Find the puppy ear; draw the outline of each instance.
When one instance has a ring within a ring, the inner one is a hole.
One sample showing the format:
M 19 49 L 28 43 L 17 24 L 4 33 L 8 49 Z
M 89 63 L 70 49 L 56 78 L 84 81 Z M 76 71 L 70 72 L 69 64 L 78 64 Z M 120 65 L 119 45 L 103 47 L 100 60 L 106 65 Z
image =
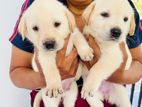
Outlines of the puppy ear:
M 66 51 L 65 56 L 68 56 L 71 52 L 73 48 L 73 38 L 72 33 L 69 38 Z
M 25 19 L 25 15 L 24 13 L 20 20 L 19 27 L 18 25 L 18 30 L 21 34 L 22 36 L 23 41 L 24 40 L 27 34 L 27 28 Z
M 64 56 L 67 56 L 72 52 L 74 43 L 75 40 L 77 35 L 80 33 L 78 28 L 75 27 L 73 31 L 74 32 L 71 32 L 68 42 L 66 51 L 66 55 Z
M 129 34 L 129 35 L 133 35 L 135 31 L 135 25 L 136 27 L 135 22 L 134 13 L 131 17 L 130 25 Z
M 84 11 L 82 16 L 83 20 L 85 23 L 86 24 L 88 25 L 91 15 L 94 10 L 95 6 L 95 1 L 91 3 Z
M 65 9 L 65 13 L 68 20 L 70 30 L 71 30 L 72 33 L 76 25 L 75 19 L 72 13 L 67 9 Z

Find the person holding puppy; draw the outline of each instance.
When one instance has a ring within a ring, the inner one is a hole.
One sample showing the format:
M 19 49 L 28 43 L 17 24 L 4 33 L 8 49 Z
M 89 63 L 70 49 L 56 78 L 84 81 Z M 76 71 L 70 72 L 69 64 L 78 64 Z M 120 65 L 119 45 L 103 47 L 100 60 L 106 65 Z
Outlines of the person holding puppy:
M 33 101 L 35 96 L 38 91 L 34 89 L 39 89 L 45 86 L 45 81 L 42 72 L 34 72 L 31 66 L 31 64 L 33 48 L 32 44 L 30 43 L 28 39 L 22 40 L 20 33 L 18 31 L 18 25 L 20 18 L 19 18 L 13 34 L 10 39 L 11 43 L 13 44 L 12 49 L 12 53 L 10 69 L 10 75 L 11 79 L 14 84 L 15 85 L 20 88 L 24 88 L 32 90 L 31 95 L 32 103 Z M 141 45 L 140 45 L 142 41 L 142 32 L 139 28 L 139 16 L 133 5 L 131 1 L 129 1 L 135 11 L 135 15 L 136 27 L 134 36 L 130 37 L 128 40 L 128 44 L 133 60 L 133 61 L 129 70 L 124 72 L 122 67 L 118 70 L 110 77 L 108 81 L 124 84 L 131 84 L 136 82 L 141 79 L 142 75 L 142 54 Z M 58 0 L 68 7 L 70 11 L 74 14 L 78 28 L 82 31 L 84 25 L 81 17 L 83 10 L 94 0 Z M 75 72 L 64 71 L 64 67 L 67 65 L 62 65 L 60 71 L 62 79 L 62 80 L 75 76 Z M 87 107 L 89 106 L 85 100 L 81 99 L 80 94 L 79 92 L 75 107 Z M 26 9 L 31 5 L 34 0 L 26 0 L 22 8 L 22 10 L 20 16 L 21 16 Z M 74 58 L 74 57 L 76 53 L 72 52 L 69 56 L 69 61 Z M 110 105 L 108 102 L 104 101 L 104 103 L 105 107 L 114 107 L 114 105 Z M 78 81 L 78 86 L 82 85 L 82 81 Z M 43 107 L 42 103 L 40 107 Z M 73 59 L 72 63 L 74 63 Z M 97 51 L 97 46 L 96 49 Z

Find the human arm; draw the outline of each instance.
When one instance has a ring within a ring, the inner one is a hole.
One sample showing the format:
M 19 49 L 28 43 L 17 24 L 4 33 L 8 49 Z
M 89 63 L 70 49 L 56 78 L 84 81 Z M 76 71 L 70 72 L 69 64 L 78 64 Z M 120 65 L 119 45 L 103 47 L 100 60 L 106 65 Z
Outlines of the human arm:
M 132 63 L 129 69 L 130 70 L 124 71 L 121 69 L 116 71 L 108 80 L 112 82 L 124 84 L 132 84 L 138 81 L 142 78 L 142 47 L 140 44 L 138 47 L 131 49 L 130 50 L 132 57 Z
M 20 87 L 18 88 L 34 89 L 40 88 L 45 86 L 45 83 L 43 74 L 40 72 L 35 72 L 33 71 L 31 66 L 32 54 L 28 52 L 22 50 L 13 45 L 12 48 L 11 62 L 10 67 L 10 77 L 15 86 Z

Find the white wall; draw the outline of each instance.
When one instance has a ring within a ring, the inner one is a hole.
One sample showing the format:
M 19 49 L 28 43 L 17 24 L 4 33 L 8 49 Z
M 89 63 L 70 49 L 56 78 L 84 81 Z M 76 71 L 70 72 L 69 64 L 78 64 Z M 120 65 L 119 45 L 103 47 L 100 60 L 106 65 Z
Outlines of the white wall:
M 29 91 L 27 90 L 16 88 L 11 82 L 9 78 L 9 67 L 10 59 L 11 45 L 9 41 L 8 40 L 13 31 L 14 26 L 19 15 L 21 6 L 24 0 L 0 0 L 0 107 L 30 107 Z

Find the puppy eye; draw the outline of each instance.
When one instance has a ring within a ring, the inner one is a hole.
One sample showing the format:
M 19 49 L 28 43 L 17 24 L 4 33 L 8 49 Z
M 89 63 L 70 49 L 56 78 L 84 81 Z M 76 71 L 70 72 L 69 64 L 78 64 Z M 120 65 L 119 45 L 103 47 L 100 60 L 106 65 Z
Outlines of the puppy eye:
M 101 16 L 105 17 L 109 17 L 109 13 L 105 12 L 104 12 L 100 14 L 102 15 Z
M 128 17 L 124 17 L 124 22 L 127 22 L 128 21 Z
M 55 22 L 54 25 L 56 27 L 58 27 L 62 24 L 59 22 Z
M 38 31 L 39 30 L 38 26 L 34 26 L 32 29 L 35 31 Z

